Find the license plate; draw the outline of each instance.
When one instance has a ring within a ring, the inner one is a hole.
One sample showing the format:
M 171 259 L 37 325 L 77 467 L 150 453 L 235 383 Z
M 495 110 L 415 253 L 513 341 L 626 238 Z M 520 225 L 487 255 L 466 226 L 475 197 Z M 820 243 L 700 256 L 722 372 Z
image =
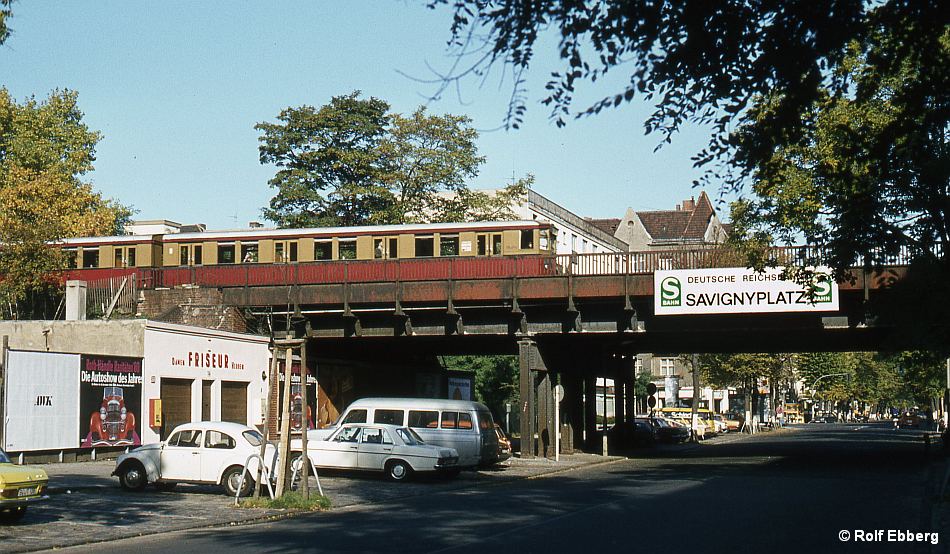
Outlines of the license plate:
M 32 496 L 32 495 L 36 494 L 36 490 L 38 490 L 34 487 L 31 487 L 27 488 L 22 488 L 18 490 L 18 497 Z

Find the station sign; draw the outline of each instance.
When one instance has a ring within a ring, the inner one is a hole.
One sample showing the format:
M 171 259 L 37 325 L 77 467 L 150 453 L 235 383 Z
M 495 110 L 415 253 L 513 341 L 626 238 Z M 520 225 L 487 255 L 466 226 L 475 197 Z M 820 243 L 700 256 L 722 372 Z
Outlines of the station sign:
M 838 311 L 839 307 L 839 292 L 837 283 L 831 277 L 830 269 L 822 267 L 815 269 L 816 278 L 811 295 L 807 286 L 782 278 L 783 268 L 768 268 L 762 272 L 747 268 L 729 268 L 656 271 L 654 275 L 654 307 L 656 315 L 740 314 L 753 313 L 820 312 Z

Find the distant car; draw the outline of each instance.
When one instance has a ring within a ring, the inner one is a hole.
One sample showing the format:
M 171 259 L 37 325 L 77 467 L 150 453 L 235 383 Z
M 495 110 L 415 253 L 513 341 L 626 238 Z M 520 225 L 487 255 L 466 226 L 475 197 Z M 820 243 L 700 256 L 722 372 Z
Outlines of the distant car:
M 650 446 L 656 442 L 656 434 L 652 425 L 648 422 L 642 419 L 637 419 L 632 422 L 622 422 L 613 426 L 607 431 L 608 439 L 611 444 L 621 448 L 626 447 L 643 445 Z
M 713 414 L 713 421 L 716 428 L 716 434 L 720 433 L 724 434 L 729 432 L 729 428 L 722 414 Z
M 495 432 L 498 438 L 498 462 L 502 462 L 512 457 L 512 447 L 510 441 L 505 433 L 498 424 L 494 425 Z
M 393 481 L 405 481 L 415 472 L 440 472 L 450 474 L 458 473 L 459 466 L 459 455 L 456 449 L 426 444 L 412 428 L 385 424 L 344 424 L 325 440 L 308 441 L 308 454 L 314 466 L 320 468 L 345 469 L 385 472 L 386 476 Z M 300 452 L 301 444 L 298 439 L 292 442 L 292 447 Z
M 676 443 L 688 441 L 690 435 L 688 427 L 673 420 L 661 417 L 654 417 L 649 420 L 654 428 L 657 442 L 672 443 Z
M 726 425 L 728 431 L 733 432 L 738 432 L 741 428 L 745 417 L 735 414 L 728 413 L 723 415 L 723 419 Z
M 920 428 L 922 422 L 922 418 L 917 414 L 913 412 L 904 412 L 899 418 L 897 422 L 897 426 L 901 428 Z
M 233 496 L 237 493 L 245 463 L 250 455 L 259 454 L 263 436 L 255 429 L 241 424 L 226 422 L 199 422 L 178 425 L 165 442 L 142 446 L 119 456 L 112 475 L 117 476 L 122 487 L 129 490 L 143 490 L 149 483 L 168 488 L 178 483 L 200 483 L 221 485 L 228 496 Z M 255 459 L 249 465 L 250 472 L 241 491 L 242 496 L 253 490 L 258 464 Z M 275 449 L 267 444 L 265 454 L 265 463 L 270 466 L 275 455 Z
M 44 470 L 36 467 L 14 465 L 4 451 L 0 449 L 0 522 L 11 523 L 18 521 L 24 517 L 29 504 L 50 498 L 45 494 L 48 482 L 48 476 Z

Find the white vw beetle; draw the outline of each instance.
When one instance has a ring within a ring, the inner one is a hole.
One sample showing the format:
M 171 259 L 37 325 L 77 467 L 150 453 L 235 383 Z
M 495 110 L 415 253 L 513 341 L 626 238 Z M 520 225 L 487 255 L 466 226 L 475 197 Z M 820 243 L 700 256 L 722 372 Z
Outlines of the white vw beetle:
M 161 488 L 171 488 L 179 482 L 221 485 L 230 497 L 236 494 L 244 467 L 249 456 L 259 453 L 263 437 L 257 430 L 241 424 L 225 422 L 197 422 L 177 426 L 166 441 L 139 447 L 118 457 L 113 475 L 118 476 L 121 487 L 131 490 L 142 490 L 147 484 L 152 483 Z M 249 465 L 250 472 L 241 492 L 242 496 L 253 490 L 258 464 L 257 459 L 252 459 Z M 264 458 L 269 466 L 272 462 L 276 453 L 272 445 L 267 445 Z
M 395 481 L 404 481 L 414 472 L 442 472 L 453 474 L 458 473 L 458 453 L 455 449 L 425 444 L 416 432 L 407 427 L 381 424 L 345 424 L 330 435 L 326 440 L 308 441 L 308 454 L 314 466 L 324 468 L 384 471 L 387 477 Z M 292 446 L 298 453 L 301 449 L 300 439 L 294 441 Z

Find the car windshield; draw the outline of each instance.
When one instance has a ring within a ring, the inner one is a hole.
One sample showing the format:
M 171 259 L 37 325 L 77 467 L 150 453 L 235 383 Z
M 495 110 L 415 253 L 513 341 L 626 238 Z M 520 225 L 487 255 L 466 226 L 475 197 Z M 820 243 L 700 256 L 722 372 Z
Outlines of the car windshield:
M 0 450 L 0 463 L 12 463 L 10 459 L 4 451 Z
M 258 432 L 254 430 L 244 431 L 243 435 L 248 442 L 253 446 L 260 446 L 263 441 L 263 436 Z
M 396 431 L 397 435 L 402 439 L 405 444 L 410 445 L 425 444 L 422 438 L 413 430 L 409 428 L 397 428 Z

